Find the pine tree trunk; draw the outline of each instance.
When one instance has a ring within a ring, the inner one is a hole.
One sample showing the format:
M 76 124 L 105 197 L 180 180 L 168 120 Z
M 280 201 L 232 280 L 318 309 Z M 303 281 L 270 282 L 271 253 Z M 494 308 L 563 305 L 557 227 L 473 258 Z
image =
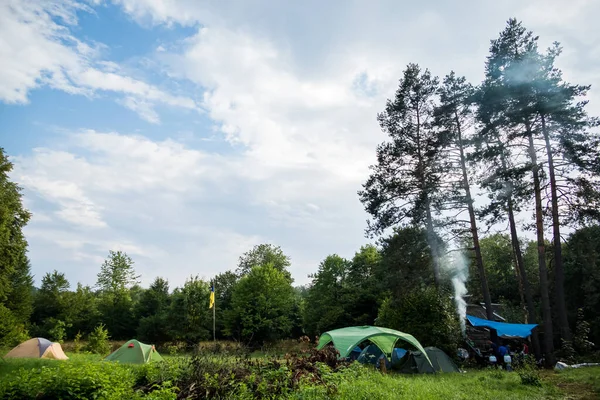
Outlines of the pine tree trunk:
M 429 199 L 426 203 L 426 220 L 427 240 L 432 254 L 433 262 L 433 269 L 435 284 L 439 289 L 440 279 L 440 257 L 438 245 L 433 227 L 433 222 L 429 203 Z
M 516 255 L 513 248 L 513 257 L 515 277 L 516 277 L 518 284 L 519 295 L 521 308 L 523 313 L 523 321 L 528 324 L 528 316 L 526 304 L 525 299 L 523 284 L 517 264 Z
M 554 258 L 555 289 L 557 314 L 559 318 L 560 334 L 565 341 L 571 341 L 572 337 L 568 321 L 564 289 L 564 272 L 562 260 L 562 253 L 558 204 L 558 197 L 552 149 L 544 115 L 541 116 L 542 132 L 545 140 L 548 163 L 551 192 L 552 216 L 553 236 Z
M 532 171 L 534 186 L 536 226 L 538 254 L 538 263 L 540 278 L 540 290 L 542 302 L 543 325 L 544 333 L 544 347 L 546 367 L 552 368 L 554 364 L 554 350 L 553 337 L 552 314 L 549 294 L 548 281 L 548 276 L 546 264 L 544 235 L 543 214 L 539 173 L 539 166 L 537 163 L 537 158 L 532 133 L 529 125 L 527 125 L 527 131 L 529 142 L 529 154 L 532 165 Z
M 440 256 L 435 234 L 433 227 L 433 221 L 429 196 L 429 193 L 425 193 L 426 223 L 427 240 L 431 251 L 433 262 L 433 269 L 435 285 L 439 288 L 440 284 Z M 418 173 L 421 184 L 421 189 L 424 193 L 427 189 L 425 179 L 425 172 L 423 166 L 423 156 L 421 152 L 420 139 L 421 127 L 419 106 L 415 108 L 417 123 L 417 152 L 419 161 L 418 162 Z
M 490 293 L 479 242 L 477 225 L 469 183 L 463 146 L 462 131 L 460 121 L 455 112 L 455 119 L 457 126 L 458 140 L 458 144 L 460 155 L 460 160 L 462 173 L 463 187 L 465 191 L 465 199 L 467 204 L 470 221 L 470 228 L 472 236 L 476 262 L 478 270 L 482 293 L 486 309 L 487 320 L 494 321 L 493 312 Z
M 528 318 L 528 323 L 532 324 L 536 324 L 535 306 L 533 301 L 533 297 L 531 287 L 529 283 L 519 240 L 515 220 L 512 196 L 509 195 L 507 205 L 508 203 L 508 215 L 511 238 L 512 245 L 516 260 L 517 267 L 519 271 L 519 275 L 525 296 Z M 532 346 L 535 357 L 539 360 L 541 357 L 541 352 L 537 328 L 533 330 L 531 337 Z

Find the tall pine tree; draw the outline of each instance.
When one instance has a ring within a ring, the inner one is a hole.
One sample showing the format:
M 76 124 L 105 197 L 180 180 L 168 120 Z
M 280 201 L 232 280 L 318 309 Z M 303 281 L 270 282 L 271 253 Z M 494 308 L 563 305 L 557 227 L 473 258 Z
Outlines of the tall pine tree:
M 417 64 L 409 64 L 405 71 L 393 100 L 388 100 L 385 110 L 377 116 L 383 131 L 388 134 L 390 141 L 380 144 L 377 149 L 377 164 L 371 167 L 372 172 L 359 194 L 361 201 L 372 218 L 366 231 L 371 234 L 381 234 L 387 229 L 400 224 L 420 226 L 426 229 L 430 248 L 434 259 L 434 273 L 436 284 L 440 284 L 440 263 L 441 251 L 434 230 L 434 217 L 436 213 L 434 206 L 435 196 L 440 186 L 441 179 L 439 161 L 441 143 L 439 135 L 433 127 L 435 103 L 435 98 L 439 83 L 437 78 L 432 76 L 428 69 L 423 71 Z
M 451 205 L 450 211 L 454 211 L 454 216 L 450 222 L 454 225 L 465 226 L 457 218 L 456 209 L 460 212 L 466 210 L 468 214 L 468 229 L 473 246 L 473 250 L 477 267 L 482 294 L 486 309 L 486 315 L 489 320 L 494 320 L 491 298 L 479 242 L 479 236 L 476 217 L 471 190 L 467 165 L 467 149 L 468 143 L 467 132 L 473 125 L 473 115 L 472 104 L 475 91 L 472 85 L 468 83 L 464 77 L 458 77 L 452 71 L 444 80 L 439 89 L 440 103 L 435 111 L 435 124 L 443 137 L 444 162 L 443 163 L 446 179 L 450 181 L 450 190 L 444 192 L 444 199 L 442 203 Z

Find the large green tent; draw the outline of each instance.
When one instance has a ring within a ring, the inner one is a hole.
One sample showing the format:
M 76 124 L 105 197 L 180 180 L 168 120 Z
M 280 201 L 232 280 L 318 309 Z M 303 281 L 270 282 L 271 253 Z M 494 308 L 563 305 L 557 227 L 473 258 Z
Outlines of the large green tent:
M 105 358 L 106 361 L 118 361 L 124 363 L 142 364 L 154 361 L 162 361 L 163 359 L 159 353 L 158 353 L 153 345 L 144 344 L 134 339 L 132 339 L 125 343 L 118 349 Z
M 391 354 L 397 342 L 402 340 L 412 345 L 418 350 L 424 353 L 427 358 L 427 354 L 420 343 L 412 335 L 388 328 L 369 326 L 356 326 L 333 330 L 323 333 L 320 338 L 317 349 L 321 349 L 332 342 L 335 347 L 338 351 L 341 357 L 346 357 L 356 346 L 364 341 L 368 340 L 377 346 L 391 360 Z

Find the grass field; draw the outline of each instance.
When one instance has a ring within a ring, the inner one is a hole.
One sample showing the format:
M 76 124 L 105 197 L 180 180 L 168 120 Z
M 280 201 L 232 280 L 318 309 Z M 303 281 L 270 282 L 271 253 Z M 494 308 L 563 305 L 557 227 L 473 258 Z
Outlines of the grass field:
M 320 365 L 319 379 L 307 379 L 292 388 L 288 387 L 288 378 L 294 373 L 284 364 L 277 368 L 262 368 L 259 360 L 253 359 L 255 376 L 247 375 L 240 378 L 241 384 L 233 377 L 222 380 L 221 371 L 237 375 L 234 358 L 211 356 L 203 361 L 208 363 L 195 373 L 190 369 L 189 358 L 184 356 L 165 356 L 166 363 L 140 366 L 122 365 L 102 361 L 98 355 L 68 353 L 69 361 L 14 359 L 0 361 L 0 399 L 85 399 L 89 398 L 106 399 L 165 399 L 187 398 L 176 386 L 185 384 L 189 386 L 190 379 L 198 379 L 198 385 L 206 385 L 206 390 L 196 390 L 191 398 L 213 398 L 236 399 L 264 398 L 311 399 L 445 399 L 600 399 L 600 368 L 594 367 L 563 371 L 540 371 L 540 386 L 524 385 L 518 373 L 494 370 L 470 371 L 460 374 L 448 374 L 411 376 L 392 374 L 383 375 L 379 372 L 357 365 L 335 371 Z M 222 365 L 228 365 L 232 370 L 223 370 Z M 221 390 L 229 384 L 231 390 Z M 211 397 L 211 390 L 217 394 Z

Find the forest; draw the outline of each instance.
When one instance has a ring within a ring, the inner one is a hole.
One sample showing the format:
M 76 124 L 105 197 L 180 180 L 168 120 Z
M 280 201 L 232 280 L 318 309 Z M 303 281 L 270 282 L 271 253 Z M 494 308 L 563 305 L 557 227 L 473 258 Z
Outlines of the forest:
M 492 303 L 504 304 L 509 322 L 540 324 L 532 338 L 534 352 L 550 366 L 557 360 L 591 353 L 600 339 L 600 120 L 586 112 L 589 85 L 566 82 L 556 63 L 563 51 L 558 43 L 541 50 L 537 36 L 513 18 L 492 42 L 487 60 L 476 60 L 484 69 L 484 81 L 476 85 L 451 70 L 442 79 L 418 64 L 409 64 L 400 77 L 398 87 L 376 118 L 387 139 L 376 148 L 376 160 L 357 196 L 369 217 L 365 244 L 350 259 L 331 253 L 317 266 L 307 286 L 296 286 L 289 270 L 293 262 L 276 244 L 261 244 L 240 255 L 239 264 L 206 280 L 192 275 L 181 287 L 170 287 L 169 267 L 146 288 L 140 286 L 135 261 L 124 252 L 107 249 L 106 261 L 96 267 L 97 277 L 94 287 L 70 281 L 58 266 L 49 266 L 38 287 L 34 287 L 24 229 L 32 215 L 23 207 L 21 187 L 9 177 L 12 165 L 7 154 L 0 154 L 0 347 L 11 347 L 30 337 L 42 336 L 57 342 L 83 340 L 101 328 L 114 340 L 137 338 L 144 342 L 188 348 L 213 337 L 213 318 L 209 303 L 211 285 L 215 287 L 216 337 L 258 347 L 287 338 L 314 337 L 330 329 L 356 325 L 378 325 L 412 333 L 425 345 L 436 346 L 454 355 L 462 340 L 460 303 L 484 304 L 491 319 Z

